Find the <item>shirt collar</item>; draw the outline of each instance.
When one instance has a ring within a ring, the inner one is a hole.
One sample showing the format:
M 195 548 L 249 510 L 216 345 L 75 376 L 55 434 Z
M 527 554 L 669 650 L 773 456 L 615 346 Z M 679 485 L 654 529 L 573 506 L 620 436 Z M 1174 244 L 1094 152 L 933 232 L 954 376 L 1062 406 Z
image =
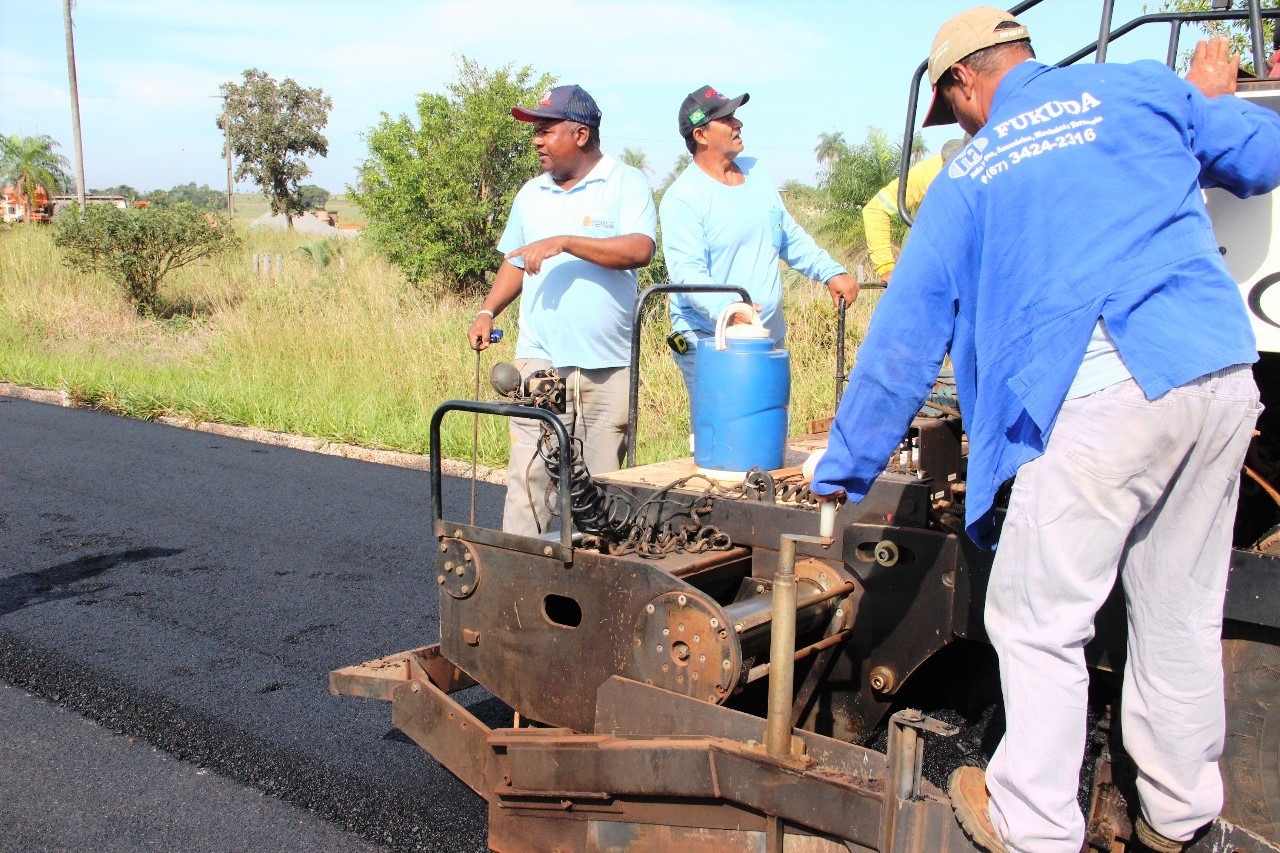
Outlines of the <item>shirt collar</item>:
M 587 175 L 570 190 L 565 190 L 554 183 L 549 172 L 543 172 L 539 185 L 542 189 L 560 193 L 573 192 L 590 183 L 606 181 L 616 167 L 617 161 L 609 155 L 603 153 L 601 158 L 592 168 Z
M 988 119 L 989 125 L 992 117 L 996 115 L 1004 102 L 1033 79 L 1054 67 L 1029 58 L 1011 68 L 1000 82 L 993 98 Z

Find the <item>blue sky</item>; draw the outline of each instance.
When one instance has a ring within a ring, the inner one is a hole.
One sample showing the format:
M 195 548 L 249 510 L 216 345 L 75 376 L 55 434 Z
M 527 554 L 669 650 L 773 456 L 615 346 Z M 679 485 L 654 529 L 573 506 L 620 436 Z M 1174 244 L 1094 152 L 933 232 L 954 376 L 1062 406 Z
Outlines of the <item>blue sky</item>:
M 617 154 L 626 145 L 646 151 L 658 183 L 684 148 L 675 128 L 675 111 L 686 92 L 708 82 L 731 96 L 750 91 L 753 100 L 740 111 L 747 151 L 765 161 L 778 180 L 814 181 L 817 166 L 812 152 L 820 133 L 838 131 L 854 143 L 873 125 L 901 135 L 910 78 L 943 20 L 974 4 L 968 0 L 798 0 L 784 1 L 579 0 L 434 2 L 430 0 L 290 0 L 77 0 L 75 35 L 88 185 L 96 187 L 127 183 L 143 191 L 193 181 L 219 187 L 226 181 L 221 132 L 215 125 L 218 86 L 251 67 L 324 89 L 335 102 L 327 130 L 330 156 L 313 160 L 311 181 L 338 193 L 355 179 L 355 167 L 368 153 L 362 136 L 385 113 L 412 113 L 416 94 L 441 91 L 455 75 L 457 55 L 471 56 L 489 68 L 513 61 L 582 85 L 596 96 L 604 115 L 602 134 L 606 152 Z M 0 0 L 0 133 L 52 135 L 70 160 L 73 152 L 60 0 Z M 1047 0 L 1023 16 L 1042 60 L 1055 61 L 1096 38 L 1100 1 Z M 1163 56 L 1167 28 L 1153 28 L 1117 42 L 1111 59 Z M 1142 2 L 1115 0 L 1117 23 L 1142 13 Z M 931 130 L 925 139 L 934 150 L 952 133 Z

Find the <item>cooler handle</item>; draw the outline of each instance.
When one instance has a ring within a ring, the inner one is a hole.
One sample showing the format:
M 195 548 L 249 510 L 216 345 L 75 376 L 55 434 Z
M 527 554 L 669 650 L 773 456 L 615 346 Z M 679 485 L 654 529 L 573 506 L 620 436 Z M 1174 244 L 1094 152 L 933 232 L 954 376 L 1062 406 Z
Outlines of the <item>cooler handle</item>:
M 763 324 L 758 313 L 752 304 L 744 302 L 732 302 L 722 312 L 717 322 L 715 336 L 715 349 L 722 351 L 728 348 L 725 339 L 725 331 L 730 317 L 737 313 L 747 314 L 751 319 L 751 325 L 756 327 L 763 328 Z

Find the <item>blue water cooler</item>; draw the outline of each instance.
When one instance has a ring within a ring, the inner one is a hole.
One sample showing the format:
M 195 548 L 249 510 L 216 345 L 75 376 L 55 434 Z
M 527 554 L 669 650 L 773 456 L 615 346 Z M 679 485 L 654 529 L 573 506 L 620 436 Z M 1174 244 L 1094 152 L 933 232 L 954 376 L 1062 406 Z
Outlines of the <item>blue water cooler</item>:
M 694 461 L 698 468 L 714 474 L 740 475 L 755 467 L 770 470 L 782 467 L 786 448 L 790 386 L 789 352 L 776 348 L 753 307 L 742 302 L 730 304 L 719 317 L 714 341 L 702 341 L 697 348 L 693 409 Z M 728 325 L 729 318 L 738 313 L 751 316 L 751 324 Z

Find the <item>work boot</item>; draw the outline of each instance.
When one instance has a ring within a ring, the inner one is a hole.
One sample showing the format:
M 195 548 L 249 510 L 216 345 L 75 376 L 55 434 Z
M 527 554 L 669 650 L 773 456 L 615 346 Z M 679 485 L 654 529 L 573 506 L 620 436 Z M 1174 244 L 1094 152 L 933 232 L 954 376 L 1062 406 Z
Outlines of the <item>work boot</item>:
M 1134 823 L 1135 853 L 1182 853 L 1185 847 L 1185 843 L 1168 838 L 1160 833 L 1149 824 L 1143 815 L 1139 814 Z
M 949 780 L 948 791 L 958 822 L 975 845 L 988 853 L 1008 853 L 1008 849 L 999 839 L 991 819 L 989 809 L 989 796 L 985 783 L 985 772 L 980 768 L 962 765 L 954 771 Z

